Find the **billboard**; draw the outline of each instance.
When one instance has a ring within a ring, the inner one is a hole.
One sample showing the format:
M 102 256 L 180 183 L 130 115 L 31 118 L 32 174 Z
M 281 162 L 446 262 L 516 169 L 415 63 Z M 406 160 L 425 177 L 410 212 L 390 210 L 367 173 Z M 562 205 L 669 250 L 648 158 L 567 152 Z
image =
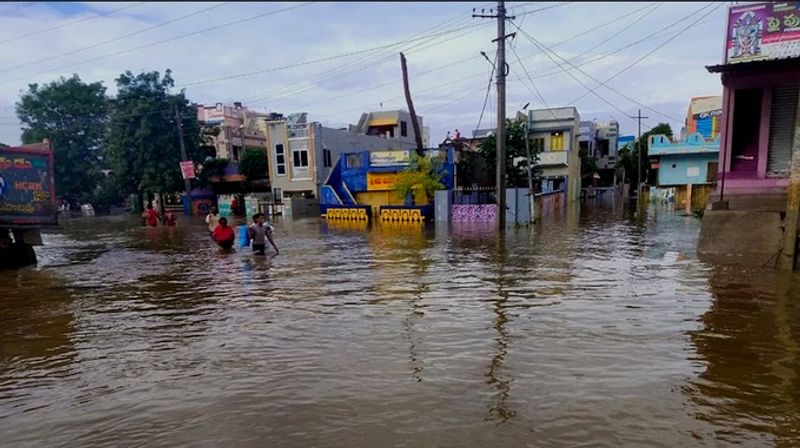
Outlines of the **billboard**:
M 36 149 L 20 147 L 14 148 L 0 148 L 0 226 L 57 225 L 57 210 L 55 204 L 55 193 L 52 169 L 52 155 L 48 149 Z
M 780 59 L 800 56 L 800 2 L 784 2 L 778 3 L 765 2 L 759 3 L 733 6 L 729 9 L 725 59 L 725 63 L 737 63 L 755 61 Z
M 410 161 L 410 150 L 390 150 L 388 151 L 378 151 L 370 152 L 370 166 L 388 166 L 407 165 Z

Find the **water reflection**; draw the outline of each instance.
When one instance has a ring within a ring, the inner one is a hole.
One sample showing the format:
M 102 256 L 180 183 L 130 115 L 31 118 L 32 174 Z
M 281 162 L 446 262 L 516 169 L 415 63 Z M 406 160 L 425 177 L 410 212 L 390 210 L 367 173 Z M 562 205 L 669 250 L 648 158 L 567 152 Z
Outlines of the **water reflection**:
M 797 275 L 768 271 L 756 271 L 722 267 L 714 269 L 709 281 L 714 299 L 708 311 L 701 316 L 703 329 L 689 333 L 698 354 L 697 365 L 701 370 L 697 378 L 689 382 L 685 392 L 700 406 L 695 417 L 724 428 L 717 433 L 720 439 L 732 442 L 770 443 L 776 446 L 797 446 L 800 436 L 800 313 Z
M 797 445 L 798 410 L 798 277 L 728 270 L 699 262 L 693 253 L 700 220 L 656 211 L 640 224 L 620 215 L 620 209 L 589 208 L 564 214 L 563 221 L 510 229 L 499 243 L 491 225 L 461 223 L 428 225 L 321 222 L 317 220 L 275 221 L 280 256 L 256 257 L 246 248 L 219 256 L 200 219 L 181 222 L 176 229 L 148 229 L 123 217 L 67 222 L 57 233 L 48 234 L 38 268 L 0 275 L 7 292 L 0 299 L 0 445 L 21 446 L 462 446 L 657 446 Z

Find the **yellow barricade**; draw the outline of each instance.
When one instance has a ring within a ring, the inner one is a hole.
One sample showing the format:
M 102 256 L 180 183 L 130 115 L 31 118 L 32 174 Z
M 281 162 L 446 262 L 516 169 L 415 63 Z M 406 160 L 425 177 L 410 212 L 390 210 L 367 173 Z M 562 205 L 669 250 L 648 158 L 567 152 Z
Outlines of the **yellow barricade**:
M 369 217 L 367 214 L 365 209 L 361 208 L 329 208 L 324 216 L 328 220 L 359 220 L 368 221 Z
M 425 217 L 421 213 L 420 209 L 381 209 L 380 216 L 380 220 L 384 222 L 424 222 Z

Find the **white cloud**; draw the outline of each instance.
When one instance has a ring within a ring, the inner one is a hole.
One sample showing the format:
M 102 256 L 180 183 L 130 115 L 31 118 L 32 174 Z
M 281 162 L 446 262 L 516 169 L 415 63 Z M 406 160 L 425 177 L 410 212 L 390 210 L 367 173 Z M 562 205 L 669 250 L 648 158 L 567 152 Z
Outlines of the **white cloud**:
M 111 94 L 115 91 L 113 79 L 125 70 L 164 70 L 170 67 L 178 85 L 322 58 L 392 43 L 424 32 L 438 32 L 469 25 L 477 26 L 452 35 L 406 45 L 412 90 L 418 110 L 432 130 L 432 140 L 439 141 L 448 129 L 460 128 L 465 135 L 476 125 L 483 103 L 489 67 L 478 51 L 494 56 L 494 26 L 490 20 L 470 18 L 471 9 L 479 3 L 320 3 L 278 14 L 49 73 L 54 68 L 247 18 L 286 6 L 279 3 L 235 3 L 116 42 L 37 65 L 3 73 L 8 67 L 61 54 L 129 33 L 208 7 L 210 3 L 148 3 L 6 44 L 0 44 L 0 142 L 19 143 L 19 130 L 11 107 L 29 82 L 45 82 L 76 72 L 86 81 L 103 81 Z M 253 106 L 286 113 L 301 109 L 326 123 L 340 125 L 355 121 L 365 109 L 405 108 L 397 49 L 207 84 L 186 87 L 193 101 L 208 102 L 256 99 Z M 637 100 L 674 117 L 683 117 L 690 96 L 721 92 L 718 76 L 707 74 L 703 66 L 720 62 L 725 7 L 610 83 Z M 569 60 L 617 32 L 621 34 L 582 58 L 594 57 L 628 44 L 699 8 L 702 3 L 667 3 L 629 29 L 622 31 L 637 15 L 595 31 L 593 27 L 642 7 L 644 3 L 574 3 L 516 19 L 538 40 L 549 46 L 586 29 L 592 32 L 558 48 L 558 53 Z M 64 12 L 46 3 L 29 5 L 17 12 L 6 6 L 0 7 L 0 26 L 10 37 L 120 8 L 125 5 L 87 1 Z M 551 106 L 563 105 L 586 91 L 519 34 L 513 42 L 527 69 Z M 656 46 L 662 39 L 645 42 L 581 68 L 597 79 L 606 79 Z M 542 104 L 516 76 L 526 79 L 510 50 L 507 57 L 513 71 L 508 81 L 508 112 L 511 116 L 527 101 L 537 108 Z M 616 117 L 625 133 L 634 130 L 632 122 L 591 94 L 576 104 L 583 117 Z M 630 114 L 640 107 L 601 87 L 596 92 Z M 552 4 L 510 3 L 517 14 Z M 574 70 L 573 74 L 589 86 L 597 84 Z M 485 111 L 484 124 L 494 122 L 494 111 Z M 445 68 L 425 74 L 436 66 Z

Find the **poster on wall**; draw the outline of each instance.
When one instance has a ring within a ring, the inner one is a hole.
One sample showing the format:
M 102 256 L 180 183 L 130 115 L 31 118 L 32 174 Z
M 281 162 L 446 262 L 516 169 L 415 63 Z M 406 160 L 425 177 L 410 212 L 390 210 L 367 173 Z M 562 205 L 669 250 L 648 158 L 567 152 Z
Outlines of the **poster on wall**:
M 780 59 L 800 56 L 800 2 L 783 2 L 777 3 L 765 2 L 762 3 L 732 6 L 729 10 L 727 35 L 726 40 L 726 63 L 738 63 L 754 61 Z
M 393 190 L 395 188 L 395 184 L 397 180 L 398 174 L 396 173 L 375 173 L 367 172 L 367 191 Z
M 180 166 L 182 174 L 183 179 L 195 179 L 195 169 L 193 161 L 181 161 Z

